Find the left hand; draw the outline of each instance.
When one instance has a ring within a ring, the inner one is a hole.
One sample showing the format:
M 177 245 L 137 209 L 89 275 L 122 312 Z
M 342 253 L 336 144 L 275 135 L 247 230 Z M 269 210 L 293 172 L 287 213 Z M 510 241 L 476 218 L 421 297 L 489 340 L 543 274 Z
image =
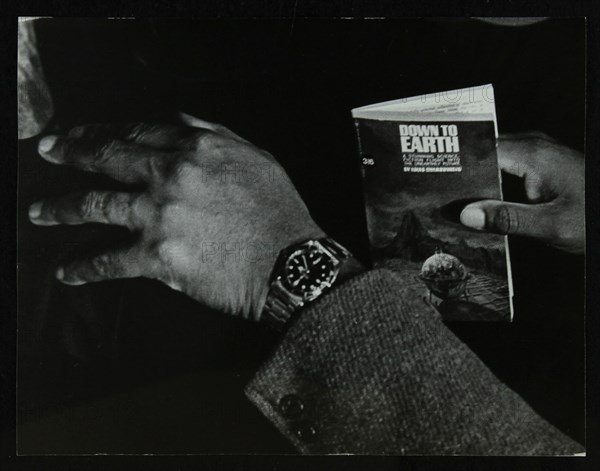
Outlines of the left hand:
M 498 160 L 501 170 L 522 178 L 529 204 L 525 204 L 494 200 L 484 200 L 469 204 L 463 210 L 460 217 L 462 223 L 469 227 L 494 233 L 532 237 L 563 251 L 583 255 L 585 248 L 585 208 L 584 187 L 585 175 L 583 155 L 579 152 L 563 146 L 547 135 L 540 133 L 529 133 L 501 136 L 498 143 Z
M 59 268 L 57 274 L 59 281 L 71 285 L 110 279 L 144 276 L 157 279 L 215 309 L 259 320 L 269 287 L 269 277 L 279 252 L 293 243 L 326 235 L 312 219 L 303 201 L 282 168 L 269 153 L 254 146 L 225 127 L 183 114 L 184 125 L 92 125 L 76 127 L 66 136 L 47 136 L 39 142 L 39 153 L 51 163 L 72 165 L 84 170 L 104 173 L 121 182 L 146 184 L 142 193 L 94 191 L 43 200 L 33 204 L 29 212 L 30 220 L 37 225 L 100 223 L 121 225 L 139 233 L 138 241 L 132 245 L 112 250 Z

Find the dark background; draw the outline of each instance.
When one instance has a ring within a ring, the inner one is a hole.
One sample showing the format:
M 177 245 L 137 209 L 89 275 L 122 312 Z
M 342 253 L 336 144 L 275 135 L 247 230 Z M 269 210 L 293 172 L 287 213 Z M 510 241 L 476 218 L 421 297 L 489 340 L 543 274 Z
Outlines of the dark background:
M 39 29 L 43 58 L 57 110 L 55 126 L 60 129 L 87 122 L 166 118 L 177 108 L 222 123 L 275 155 L 287 169 L 319 224 L 366 262 L 368 250 L 360 185 L 359 165 L 350 108 L 396 98 L 487 83 L 494 83 L 500 132 L 540 130 L 577 149 L 583 149 L 585 85 L 584 24 L 582 20 L 554 20 L 516 29 L 491 25 L 471 20 L 295 20 L 146 21 L 44 20 Z M 149 280 L 117 281 L 76 288 L 60 286 L 51 277 L 57 262 L 87 248 L 90 242 L 107 243 L 124 235 L 115 228 L 39 228 L 27 223 L 26 207 L 38 198 L 89 187 L 116 188 L 109 180 L 54 167 L 36 157 L 37 138 L 21 142 L 19 150 L 19 436 L 19 453 L 208 453 L 255 452 L 285 453 L 294 451 L 243 396 L 242 389 L 275 344 L 277 338 L 257 325 L 209 311 L 182 295 Z M 511 242 L 515 295 L 515 322 L 511 325 L 454 324 L 451 329 L 469 344 L 502 380 L 521 394 L 539 413 L 576 440 L 583 441 L 583 303 L 584 297 L 583 258 L 562 254 L 535 242 L 514 238 Z M 516 181 L 505 178 L 505 198 L 519 200 L 523 196 Z

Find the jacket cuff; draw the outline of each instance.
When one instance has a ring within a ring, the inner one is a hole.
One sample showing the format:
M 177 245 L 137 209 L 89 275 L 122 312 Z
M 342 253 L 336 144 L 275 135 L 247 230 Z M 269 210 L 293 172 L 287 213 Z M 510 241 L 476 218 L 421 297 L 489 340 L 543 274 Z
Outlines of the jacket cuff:
M 301 313 L 285 335 L 272 356 L 261 368 L 246 388 L 246 395 L 301 453 L 319 453 L 488 455 L 501 454 L 558 455 L 583 451 L 581 447 L 543 420 L 515 393 L 499 381 L 471 350 L 445 327 L 438 313 L 406 281 L 411 274 L 374 270 L 357 276 L 329 292 Z
M 352 378 L 353 384 L 345 384 L 348 379 L 342 369 L 346 369 L 352 363 L 360 363 L 357 373 L 368 367 L 371 352 L 356 347 L 363 343 L 357 333 L 361 332 L 363 337 L 373 337 L 382 326 L 373 313 L 397 315 L 398 301 L 403 305 L 402 314 L 408 318 L 414 315 L 419 316 L 410 304 L 404 305 L 402 299 L 406 289 L 402 288 L 401 280 L 388 270 L 372 270 L 360 274 L 346 281 L 320 298 L 305 309 L 295 318 L 272 356 L 261 368 L 245 390 L 245 394 L 293 445 L 302 453 L 346 453 L 344 440 L 340 441 L 336 437 L 340 435 L 333 415 L 359 414 L 353 397 L 347 397 L 346 389 L 365 388 L 370 375 L 365 373 L 363 386 L 360 378 Z M 430 309 L 428 315 L 440 319 L 437 311 Z M 420 309 L 428 309 L 424 302 Z

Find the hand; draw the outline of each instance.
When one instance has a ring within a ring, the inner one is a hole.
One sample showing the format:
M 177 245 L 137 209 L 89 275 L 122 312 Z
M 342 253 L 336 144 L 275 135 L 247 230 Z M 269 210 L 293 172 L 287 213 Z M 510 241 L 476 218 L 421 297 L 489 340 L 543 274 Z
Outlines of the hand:
M 477 229 L 502 234 L 520 235 L 534 237 L 564 251 L 581 254 L 585 249 L 584 200 L 584 159 L 581 153 L 563 146 L 544 134 L 533 133 L 524 135 L 510 135 L 499 138 L 498 157 L 500 168 L 509 173 L 523 178 L 527 197 L 532 204 L 521 204 L 491 200 L 480 201 L 466 206 L 461 213 L 460 219 L 464 225 Z
M 311 218 L 305 205 L 287 175 L 270 154 L 254 146 L 226 128 L 182 114 L 185 125 L 88 125 L 75 128 L 66 136 L 48 136 L 40 141 L 39 152 L 44 159 L 56 164 L 72 165 L 86 171 L 100 172 L 125 183 L 145 183 L 145 191 L 137 193 L 94 191 L 42 200 L 32 205 L 29 213 L 32 223 L 40 225 L 98 223 L 122 225 L 140 234 L 136 243 L 74 262 L 57 270 L 57 278 L 65 284 L 74 285 L 109 279 L 145 276 L 157 279 L 209 306 L 230 313 L 259 319 L 269 287 L 269 276 L 279 252 L 293 243 L 310 238 L 324 237 L 324 233 Z

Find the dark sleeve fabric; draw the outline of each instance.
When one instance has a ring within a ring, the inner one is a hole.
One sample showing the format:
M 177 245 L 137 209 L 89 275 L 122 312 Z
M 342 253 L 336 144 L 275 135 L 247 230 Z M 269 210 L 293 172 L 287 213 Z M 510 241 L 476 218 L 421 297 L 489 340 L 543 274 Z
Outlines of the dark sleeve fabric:
M 246 395 L 279 430 L 303 453 L 317 454 L 340 453 L 370 454 L 519 455 L 566 455 L 583 452 L 583 446 L 571 440 L 540 417 L 516 394 L 497 379 L 473 352 L 447 329 L 436 311 L 423 300 L 421 295 L 404 286 L 403 278 L 411 275 L 382 270 L 374 270 L 353 278 L 321 298 L 303 312 L 289 329 L 269 360 L 263 365 L 246 389 Z

